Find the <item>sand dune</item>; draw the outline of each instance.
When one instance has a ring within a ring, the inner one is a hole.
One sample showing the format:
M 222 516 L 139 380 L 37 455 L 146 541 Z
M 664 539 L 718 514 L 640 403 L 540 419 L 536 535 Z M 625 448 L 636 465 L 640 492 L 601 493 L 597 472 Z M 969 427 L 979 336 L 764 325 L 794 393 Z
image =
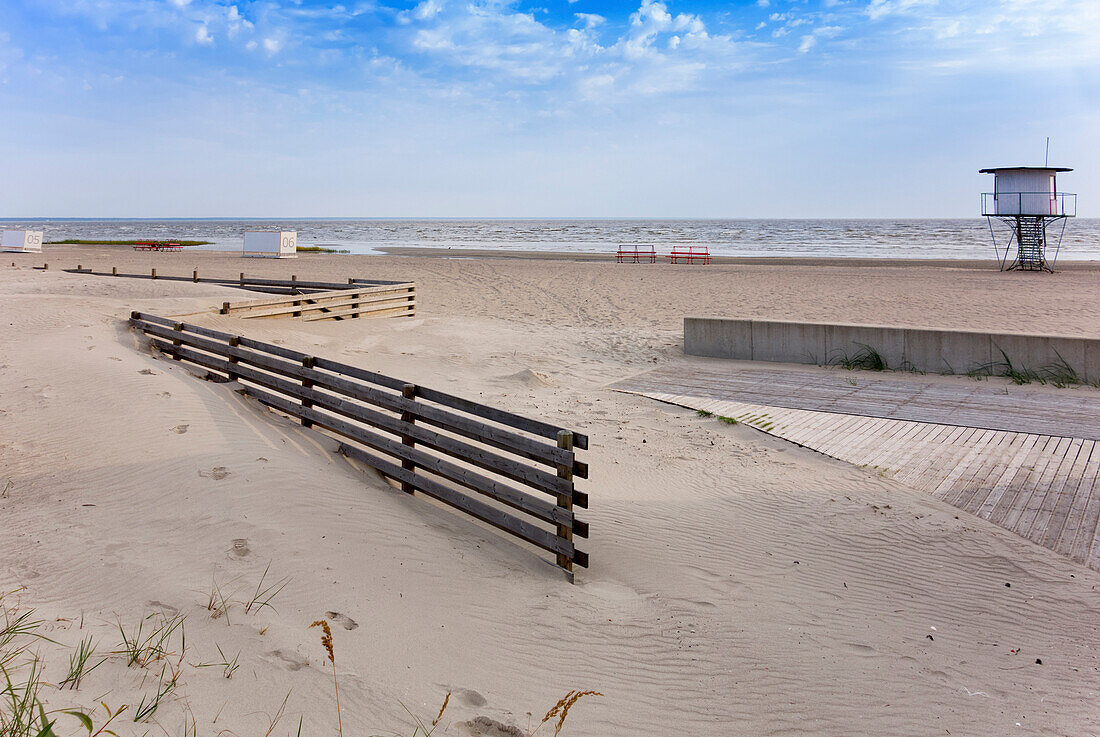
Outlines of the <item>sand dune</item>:
M 936 268 L 863 270 L 731 266 L 702 270 L 622 270 L 591 264 L 384 258 L 248 262 L 248 271 L 313 278 L 416 278 L 422 306 L 416 319 L 313 323 L 206 316 L 193 319 L 583 429 L 589 435 L 591 560 L 572 587 L 538 553 L 419 497 L 408 497 L 332 452 L 337 444 L 145 350 L 122 321 L 132 308 L 163 314 L 194 312 L 242 293 L 210 285 L 127 280 L 58 273 L 62 261 L 100 266 L 155 263 L 151 256 L 77 249 L 49 253 L 50 272 L 0 267 L 0 486 L 11 480 L 0 506 L 0 590 L 23 589 L 4 601 L 36 609 L 55 645 L 40 643 L 49 682 L 64 678 L 69 649 L 90 632 L 105 651 L 116 649 L 120 632 L 153 612 L 185 616 L 187 644 L 180 685 L 146 725 L 125 717 L 118 734 L 181 734 L 192 717 L 201 734 L 263 734 L 288 693 L 286 715 L 275 733 L 332 734 L 337 726 L 330 671 L 312 621 L 327 616 L 333 627 L 345 734 L 412 733 L 408 709 L 430 721 L 447 691 L 454 692 L 439 734 L 472 734 L 466 723 L 480 716 L 525 728 L 571 687 L 603 692 L 575 706 L 563 735 L 1089 734 L 1098 731 L 1100 575 L 897 483 L 741 427 L 608 390 L 605 385 L 657 363 L 689 365 L 678 349 L 679 319 L 685 311 L 789 317 L 807 313 L 815 297 L 820 318 L 926 320 L 991 328 L 1003 321 L 1006 298 L 1032 300 L 1057 314 L 1063 333 L 1086 333 L 1099 323 L 1094 293 L 1098 271 L 1058 275 L 1058 292 L 1042 291 L 1040 279 Z M 156 677 L 113 656 L 75 691 L 47 689 L 48 707 L 136 704 Z M 234 601 L 248 598 L 268 565 L 270 580 L 290 579 L 271 607 L 247 614 L 239 602 L 215 620 L 207 606 L 214 581 Z M 236 274 L 241 260 L 187 253 L 179 268 Z M 230 680 L 215 666 L 219 648 L 240 664 Z M 1037 330 L 1050 315 L 1024 310 L 1024 323 Z

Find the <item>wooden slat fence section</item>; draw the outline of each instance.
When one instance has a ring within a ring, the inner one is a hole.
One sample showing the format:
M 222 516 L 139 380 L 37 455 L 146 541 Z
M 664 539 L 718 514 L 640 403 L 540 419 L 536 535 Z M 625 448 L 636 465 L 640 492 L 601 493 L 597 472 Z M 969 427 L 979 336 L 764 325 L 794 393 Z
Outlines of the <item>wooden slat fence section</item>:
M 346 283 L 297 280 L 294 276 L 290 280 L 268 279 L 247 276 L 242 272 L 236 277 L 199 277 L 197 269 L 189 276 L 174 276 L 163 274 L 158 274 L 156 268 L 151 268 L 149 273 L 120 273 L 117 267 L 113 267 L 110 272 L 96 270 L 78 265 L 75 269 L 61 269 L 68 273 L 74 273 L 101 276 L 217 284 L 227 286 L 234 286 L 251 291 L 285 294 L 298 294 L 306 292 L 345 290 L 378 286 L 401 287 L 411 282 L 350 278 Z M 48 271 L 48 264 L 40 269 Z
M 362 287 L 352 286 L 338 290 L 314 292 L 286 297 L 223 303 L 220 313 L 239 316 L 245 318 L 275 318 L 296 317 L 305 321 L 350 319 L 362 317 L 401 316 L 415 316 L 416 292 L 414 282 L 391 285 Z
M 588 495 L 575 488 L 574 477 L 588 478 L 588 466 L 576 458 L 576 450 L 588 448 L 588 436 L 345 364 L 172 319 L 134 312 L 129 323 L 149 337 L 153 346 L 169 356 L 204 367 L 218 380 L 240 382 L 243 391 L 268 406 L 342 438 L 341 452 L 399 482 L 404 490 L 421 492 L 554 554 L 557 562 L 571 577 L 574 565 L 588 567 L 588 554 L 575 548 L 573 538 L 588 538 L 588 525 L 575 517 L 574 507 L 588 508 Z
M 913 421 L 864 417 L 840 413 L 782 408 L 688 394 L 620 389 L 661 401 L 732 418 L 763 431 L 841 460 L 882 473 L 1092 568 L 1100 570 L 1100 441 L 1029 433 L 1019 433 Z

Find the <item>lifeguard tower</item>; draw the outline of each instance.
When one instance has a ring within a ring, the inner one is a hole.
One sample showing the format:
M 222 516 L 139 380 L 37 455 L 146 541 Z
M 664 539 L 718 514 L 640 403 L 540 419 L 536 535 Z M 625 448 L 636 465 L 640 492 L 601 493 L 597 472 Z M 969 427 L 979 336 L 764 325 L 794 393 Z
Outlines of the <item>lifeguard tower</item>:
M 982 215 L 987 217 L 999 265 L 1002 270 L 1053 271 L 1067 219 L 1076 215 L 1076 194 L 1058 192 L 1056 174 L 1073 170 L 1065 167 L 1037 167 L 1019 166 L 980 169 L 980 173 L 994 174 L 994 192 L 982 194 Z M 1003 249 L 997 244 L 993 221 L 996 217 L 1012 229 Z M 1048 226 L 1061 220 L 1052 260 L 1047 261 Z M 1015 241 L 1016 255 L 1012 261 L 1007 260 Z

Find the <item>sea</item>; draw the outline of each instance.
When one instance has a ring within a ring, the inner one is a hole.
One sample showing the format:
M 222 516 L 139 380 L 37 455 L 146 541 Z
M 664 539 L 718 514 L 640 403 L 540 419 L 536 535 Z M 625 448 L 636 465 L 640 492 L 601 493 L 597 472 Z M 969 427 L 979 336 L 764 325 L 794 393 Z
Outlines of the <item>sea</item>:
M 985 219 L 637 219 L 381 219 L 60 219 L 0 220 L 0 228 L 43 230 L 46 242 L 68 239 L 117 240 L 207 240 L 212 245 L 199 247 L 214 250 L 240 250 L 244 230 L 298 231 L 299 246 L 319 246 L 363 254 L 381 253 L 389 247 L 424 247 L 453 249 L 457 258 L 466 249 L 608 253 L 621 244 L 652 244 L 660 254 L 675 246 L 706 245 L 712 255 L 775 257 L 836 257 L 902 259 L 993 259 L 994 241 L 1003 248 L 1011 231 L 995 220 L 992 233 Z M 1100 260 L 1100 219 L 1080 218 L 1053 223 L 1048 230 L 1048 259 L 1059 242 L 1058 260 Z

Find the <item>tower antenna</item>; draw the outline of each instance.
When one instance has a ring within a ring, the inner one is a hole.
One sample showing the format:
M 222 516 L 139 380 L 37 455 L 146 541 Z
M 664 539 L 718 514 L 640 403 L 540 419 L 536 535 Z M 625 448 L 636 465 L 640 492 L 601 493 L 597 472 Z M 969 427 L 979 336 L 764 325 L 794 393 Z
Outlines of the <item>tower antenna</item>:
M 1048 135 L 1046 138 L 1046 152 L 1045 157 L 1044 166 L 1049 166 L 1049 143 L 1050 139 Z

